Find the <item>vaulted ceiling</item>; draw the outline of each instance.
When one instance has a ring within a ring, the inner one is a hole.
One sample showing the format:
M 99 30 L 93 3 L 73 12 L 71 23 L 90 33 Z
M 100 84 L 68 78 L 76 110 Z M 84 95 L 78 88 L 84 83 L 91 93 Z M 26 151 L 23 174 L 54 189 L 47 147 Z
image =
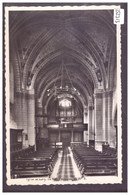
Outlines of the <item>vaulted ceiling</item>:
M 112 83 L 109 78 L 114 79 L 114 74 L 116 59 L 115 43 L 116 41 L 115 37 L 116 29 L 113 23 L 112 11 L 102 11 L 104 10 L 96 11 L 88 10 L 86 11 L 16 11 L 10 12 L 10 62 L 14 68 L 15 80 L 18 80 L 15 84 L 16 91 L 30 89 L 34 89 L 36 96 L 43 104 L 47 102 L 48 98 L 48 89 L 52 89 L 55 83 L 60 83 L 61 75 L 57 76 L 62 62 L 64 63 L 67 69 L 74 87 L 75 87 L 80 94 L 81 97 L 76 97 L 87 103 L 89 97 L 93 97 L 94 89 L 101 89 L 105 90 L 108 88 L 112 88 Z M 67 77 L 63 81 L 69 85 L 69 81 Z M 50 100 L 54 97 L 52 96 Z

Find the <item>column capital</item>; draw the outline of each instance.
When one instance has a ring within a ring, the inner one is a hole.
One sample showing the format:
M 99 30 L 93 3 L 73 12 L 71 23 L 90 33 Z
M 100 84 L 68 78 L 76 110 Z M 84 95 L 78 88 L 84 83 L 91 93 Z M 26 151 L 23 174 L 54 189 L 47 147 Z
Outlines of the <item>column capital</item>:
M 94 98 L 102 98 L 103 97 L 103 93 L 96 93 L 95 95 L 94 93 Z
M 94 110 L 94 106 L 92 105 L 90 105 L 89 108 L 89 110 Z
M 104 97 L 112 96 L 113 95 L 113 91 L 109 91 L 111 90 L 107 91 L 109 90 L 103 92 L 103 94 Z
M 28 97 L 32 97 L 30 96 L 34 97 L 34 93 L 35 95 L 34 90 L 21 90 L 16 92 L 16 97 L 22 97 L 20 96 Z
M 36 104 L 37 104 L 38 109 L 39 108 L 42 108 L 43 107 L 41 102 L 40 99 L 38 99 Z
M 105 92 L 101 89 L 95 89 L 94 92 L 94 98 L 102 98 L 103 92 Z
M 88 106 L 93 106 L 93 101 L 92 97 L 89 97 L 88 102 Z
M 35 92 L 35 90 L 33 89 L 28 89 L 27 92 L 29 94 L 34 94 Z
M 104 91 L 103 89 L 99 89 L 95 88 L 94 90 L 94 94 L 101 93 L 105 92 Z

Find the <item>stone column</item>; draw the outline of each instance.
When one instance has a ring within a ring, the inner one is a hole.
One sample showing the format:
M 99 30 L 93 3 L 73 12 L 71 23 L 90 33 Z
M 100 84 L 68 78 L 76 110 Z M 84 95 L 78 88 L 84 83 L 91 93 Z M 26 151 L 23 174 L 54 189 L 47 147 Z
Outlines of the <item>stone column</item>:
M 59 142 L 61 142 L 61 133 L 59 129 Z
M 73 142 L 73 129 L 71 132 L 71 142 Z
M 35 128 L 35 101 L 34 90 L 29 90 L 27 96 L 27 119 L 28 123 L 27 121 L 28 125 L 28 143 L 31 147 L 32 146 L 36 144 L 36 140 L 35 135 L 36 137 Z
M 107 123 L 108 129 L 108 143 L 110 147 L 116 148 L 116 130 L 112 123 L 112 107 L 113 97 L 113 93 L 114 92 L 110 91 L 108 93 L 107 91 L 108 105 L 108 119 Z
M 15 103 L 15 112 L 17 127 L 19 129 L 23 129 L 22 136 L 22 148 L 27 148 L 28 146 L 28 129 L 27 118 L 28 120 L 27 111 L 27 102 L 26 91 L 22 91 L 20 92 L 16 92 Z
M 91 97 L 89 97 L 88 106 L 88 145 L 90 145 L 94 146 L 95 136 L 94 121 L 94 110 L 93 101 Z
M 23 129 L 24 128 L 23 119 L 23 107 L 22 100 L 23 96 L 22 98 L 22 92 L 16 92 L 15 103 L 15 107 L 14 105 L 15 109 L 15 114 L 16 120 L 15 118 L 17 125 L 18 129 Z
M 88 132 L 89 131 L 85 130 L 83 132 L 83 142 L 86 143 L 87 143 L 87 146 L 89 142 L 88 139 L 89 141 L 88 136 Z
M 43 127 L 43 118 L 42 114 L 43 110 L 42 105 L 40 101 L 41 100 L 37 100 L 36 113 L 36 129 L 37 139 L 40 138 L 41 130 Z
M 18 92 L 16 93 L 15 104 L 15 108 L 16 118 L 17 128 L 19 129 L 23 129 L 22 136 L 22 148 L 26 148 L 30 145 L 31 146 L 35 145 L 35 102 L 34 91 L 29 90 L 29 91 L 24 90 L 20 92 Z
M 48 131 L 47 126 L 48 122 L 48 118 L 46 114 L 43 114 L 43 131 L 44 137 L 42 138 L 48 138 Z
M 104 143 L 104 139 L 103 124 L 103 116 L 104 118 L 103 113 L 103 95 L 102 91 L 97 91 L 95 94 L 95 102 L 94 106 L 95 104 L 95 110 L 94 108 L 95 114 L 95 149 L 99 151 L 102 151 L 102 144 Z
M 84 124 L 88 124 L 88 108 L 85 104 L 84 107 L 84 113 L 83 120 Z
M 108 121 L 108 97 L 107 99 L 108 95 L 107 97 L 107 92 L 104 92 L 103 95 L 103 130 L 104 134 L 103 132 L 104 138 L 105 145 L 106 144 L 108 144 L 108 123 L 107 125 Z
M 94 147 L 95 136 L 95 132 L 93 120 L 94 120 L 94 107 L 92 101 L 93 100 L 89 101 L 88 112 L 88 134 L 89 138 L 88 136 L 89 141 L 89 145 L 93 145 Z
M 38 133 L 37 131 L 39 139 L 49 138 L 48 137 L 48 132 L 46 126 L 48 124 L 48 120 L 46 110 L 47 109 L 43 108 L 43 107 L 40 101 L 40 99 L 37 103 L 37 125 Z
M 89 121 L 88 123 L 88 106 L 84 105 L 84 111 L 83 115 L 84 113 L 83 118 L 83 123 L 87 125 L 88 125 Z M 87 143 L 88 146 L 89 144 L 89 140 L 88 133 L 88 129 L 85 129 L 83 132 L 83 142 Z

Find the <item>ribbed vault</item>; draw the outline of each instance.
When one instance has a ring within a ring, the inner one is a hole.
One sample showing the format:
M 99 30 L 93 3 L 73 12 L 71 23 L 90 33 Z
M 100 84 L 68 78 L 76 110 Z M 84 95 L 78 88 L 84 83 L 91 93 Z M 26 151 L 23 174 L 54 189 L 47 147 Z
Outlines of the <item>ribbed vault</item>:
M 36 100 L 41 102 L 43 106 L 47 104 L 53 99 L 53 95 L 48 96 L 48 89 L 53 89 L 55 83 L 60 84 L 61 77 L 57 76 L 61 63 L 63 62 L 67 68 L 73 85 L 79 93 L 81 95 L 75 95 L 75 99 L 79 100 L 82 104 L 87 105 L 90 97 L 93 99 L 94 89 L 99 89 L 106 90 L 106 88 L 112 88 L 112 80 L 114 77 L 115 67 L 115 60 L 113 60 L 112 55 L 116 52 L 113 43 L 115 40 L 115 27 L 112 21 L 112 11 L 93 11 L 95 12 L 89 11 L 50 11 L 44 11 L 28 12 L 19 11 L 10 13 L 10 43 L 12 51 L 11 50 L 10 60 L 14 67 L 14 72 L 16 83 L 16 91 L 34 89 Z M 68 78 L 64 78 L 64 82 L 68 85 L 70 85 Z M 113 69 L 113 75 L 109 74 Z M 69 94 L 72 94 L 71 90 Z

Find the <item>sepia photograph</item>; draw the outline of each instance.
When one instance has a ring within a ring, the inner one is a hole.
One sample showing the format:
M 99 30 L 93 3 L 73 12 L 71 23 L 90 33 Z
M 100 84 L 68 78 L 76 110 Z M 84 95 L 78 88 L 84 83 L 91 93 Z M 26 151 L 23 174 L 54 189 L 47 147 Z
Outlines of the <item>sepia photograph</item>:
M 23 5 L 16 6 L 12 4 L 4 6 L 4 36 L 5 98 L 5 139 L 3 140 L 5 145 L 5 170 L 4 174 L 7 186 L 25 186 L 30 185 L 35 186 L 48 185 L 76 185 L 81 184 L 85 185 L 98 184 L 122 184 L 123 165 L 122 161 L 123 157 L 122 120 L 122 86 L 121 82 L 122 66 L 122 50 L 121 39 L 122 27 L 124 23 L 124 11 L 119 4 L 70 6 L 72 5 L 56 6 L 32 6 L 34 5 L 27 6 Z

